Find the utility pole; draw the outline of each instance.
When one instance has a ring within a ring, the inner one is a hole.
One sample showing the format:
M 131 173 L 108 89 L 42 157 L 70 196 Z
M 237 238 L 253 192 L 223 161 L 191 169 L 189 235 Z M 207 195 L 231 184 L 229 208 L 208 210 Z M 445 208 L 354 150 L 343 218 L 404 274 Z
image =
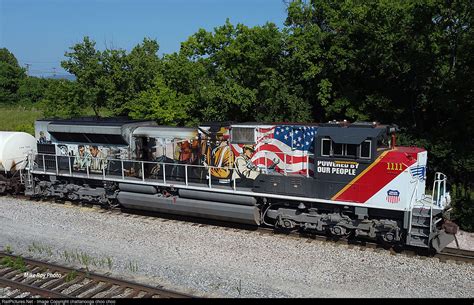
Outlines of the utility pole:
M 53 78 L 57 77 L 56 76 L 56 67 L 51 68 L 53 69 Z
M 26 69 L 26 73 L 28 77 L 29 75 L 29 67 L 32 65 L 28 63 L 25 63 Z

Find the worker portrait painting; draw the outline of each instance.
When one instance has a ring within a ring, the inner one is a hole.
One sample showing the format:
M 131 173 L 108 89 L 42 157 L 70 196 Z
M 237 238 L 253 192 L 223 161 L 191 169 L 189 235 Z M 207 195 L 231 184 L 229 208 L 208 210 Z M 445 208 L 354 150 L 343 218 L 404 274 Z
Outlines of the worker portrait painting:
M 261 170 L 251 160 L 255 150 L 253 145 L 244 145 L 242 148 L 242 153 L 235 159 L 234 166 L 234 170 L 232 180 L 235 180 L 236 185 L 247 187 L 251 187 L 253 184 L 253 182 L 261 172 Z
M 106 167 L 107 161 L 107 154 L 100 150 L 98 146 L 93 145 L 89 147 L 90 155 L 91 155 L 90 170 L 93 171 L 101 171 Z
M 78 151 L 74 159 L 74 164 L 73 166 L 75 170 L 84 170 L 89 166 L 90 160 L 90 154 L 84 145 L 78 145 Z

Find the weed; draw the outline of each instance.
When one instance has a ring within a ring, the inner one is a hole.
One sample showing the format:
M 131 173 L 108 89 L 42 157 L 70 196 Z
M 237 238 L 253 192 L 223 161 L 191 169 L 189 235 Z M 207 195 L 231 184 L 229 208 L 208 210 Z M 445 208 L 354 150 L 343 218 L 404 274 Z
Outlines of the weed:
M 14 269 L 18 270 L 22 272 L 26 272 L 28 270 L 24 261 L 23 258 L 19 257 L 15 259 L 13 259 L 10 257 L 4 257 L 0 262 L 2 266 L 10 267 Z
M 43 245 L 33 242 L 32 244 L 28 246 L 28 251 L 30 252 L 42 254 L 45 253 L 49 255 L 50 256 L 52 256 L 53 253 L 51 247 L 47 246 L 48 245 Z
M 62 259 L 63 257 L 65 261 L 69 263 L 70 261 L 70 255 L 68 251 L 64 250 L 61 256 Z
M 82 251 L 76 249 L 71 251 L 67 250 L 60 251 L 58 250 L 55 252 L 60 258 L 64 260 L 68 263 L 78 263 L 84 266 L 85 270 L 89 270 L 90 266 L 105 268 L 106 266 L 110 271 L 113 266 L 113 262 L 112 258 L 108 257 L 94 257 Z M 53 252 L 51 247 L 34 242 L 28 246 L 28 251 L 30 252 L 42 254 L 45 253 L 52 257 Z M 138 270 L 137 264 L 129 263 L 130 269 L 135 271 Z
M 13 264 L 13 259 L 9 257 L 5 257 L 0 260 L 0 264 L 4 266 L 9 266 Z
M 12 249 L 10 245 L 6 245 L 5 248 L 4 252 L 8 254 L 12 254 L 13 253 Z
M 73 270 L 74 271 L 70 271 L 69 274 L 68 272 L 65 278 L 65 281 L 68 282 L 74 280 L 77 276 L 77 272 Z
M 113 263 L 112 259 L 109 257 L 105 258 L 107 259 L 107 265 L 110 271 L 112 269 Z
M 128 261 L 127 265 L 127 269 L 128 269 L 132 272 L 137 272 L 138 270 L 138 263 L 136 262 Z
M 240 278 L 238 286 L 236 288 L 238 292 L 239 298 L 241 295 L 242 289 L 242 285 L 241 280 Z
M 79 260 L 88 270 L 88 268 L 91 263 L 93 259 L 93 258 L 86 253 L 85 252 L 81 252 L 80 255 L 80 260 Z

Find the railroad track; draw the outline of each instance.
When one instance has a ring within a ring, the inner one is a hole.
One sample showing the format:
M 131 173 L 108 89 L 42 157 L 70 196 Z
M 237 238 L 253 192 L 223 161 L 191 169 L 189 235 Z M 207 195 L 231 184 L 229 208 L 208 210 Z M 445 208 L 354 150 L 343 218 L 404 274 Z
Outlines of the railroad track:
M 310 234 L 295 232 L 287 233 L 277 232 L 272 228 L 260 227 L 237 224 L 232 224 L 215 220 L 209 220 L 177 215 L 163 214 L 155 212 L 123 209 L 117 208 L 110 209 L 100 208 L 96 212 L 107 214 L 133 218 L 142 219 L 159 219 L 164 222 L 193 222 L 193 225 L 203 227 L 217 227 L 228 232 L 228 230 L 239 231 L 256 232 L 262 235 L 272 235 L 282 237 L 304 239 L 309 243 L 315 241 L 326 242 L 338 245 L 345 245 L 350 248 L 369 249 L 377 251 L 390 251 L 390 253 L 404 255 L 412 257 L 433 257 L 438 259 L 442 262 L 454 261 L 460 263 L 474 264 L 474 251 L 452 248 L 446 248 L 440 253 L 430 253 L 422 249 L 412 248 L 394 249 L 393 247 L 379 244 L 371 241 L 359 240 L 336 239 L 324 235 Z M 22 195 L 13 197 L 29 200 L 29 197 Z M 93 208 L 98 206 L 87 204 L 85 206 Z M 81 206 L 81 204 L 73 203 L 73 205 Z
M 435 257 L 439 259 L 441 261 L 448 261 L 450 260 L 458 262 L 463 262 L 467 263 L 474 264 L 474 251 L 470 251 L 462 249 L 450 248 L 446 248 L 440 253 L 435 254 Z
M 13 298 L 28 292 L 30 294 L 26 297 L 63 298 L 173 298 L 191 298 L 194 296 L 178 292 L 167 290 L 160 287 L 156 287 L 140 284 L 125 280 L 113 278 L 107 275 L 98 274 L 82 269 L 75 269 L 57 265 L 52 263 L 22 257 L 3 252 L 0 253 L 0 287 L 9 287 L 11 291 L 15 291 L 7 297 Z

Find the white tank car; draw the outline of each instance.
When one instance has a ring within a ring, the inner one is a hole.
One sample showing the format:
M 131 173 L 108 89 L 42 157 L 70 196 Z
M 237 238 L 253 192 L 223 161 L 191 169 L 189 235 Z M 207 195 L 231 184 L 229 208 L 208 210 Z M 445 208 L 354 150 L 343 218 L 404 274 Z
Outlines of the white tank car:
M 29 152 L 32 151 L 36 152 L 36 139 L 31 135 L 27 133 L 23 132 L 10 132 L 0 131 L 0 171 L 8 172 L 14 170 L 24 169 L 26 162 L 24 162 Z

